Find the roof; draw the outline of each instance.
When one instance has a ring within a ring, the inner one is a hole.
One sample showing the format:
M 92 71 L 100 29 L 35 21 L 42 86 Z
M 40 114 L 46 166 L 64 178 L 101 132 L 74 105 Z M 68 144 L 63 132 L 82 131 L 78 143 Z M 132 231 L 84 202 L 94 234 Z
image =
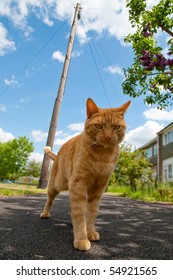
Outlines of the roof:
M 173 122 L 170 123 L 170 124 L 165 127 L 157 133 L 158 135 L 161 134 L 167 129 L 171 126 L 173 126 Z
M 153 144 L 153 143 L 157 142 L 157 137 L 154 138 L 139 148 L 139 150 L 145 149 L 146 148 Z
M 157 142 L 157 137 L 156 137 L 152 139 L 148 142 L 142 146 L 141 147 L 140 146 L 138 150 L 144 149 L 148 147 L 154 143 L 155 142 Z M 170 127 L 173 126 L 173 122 L 171 122 L 171 123 L 158 132 L 157 131 L 157 135 L 160 135 L 161 134 Z

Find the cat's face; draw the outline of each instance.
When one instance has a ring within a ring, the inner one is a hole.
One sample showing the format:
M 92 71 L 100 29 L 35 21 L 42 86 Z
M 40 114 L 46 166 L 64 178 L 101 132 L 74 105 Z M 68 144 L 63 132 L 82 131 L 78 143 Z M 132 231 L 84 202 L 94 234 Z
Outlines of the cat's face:
M 89 98 L 87 101 L 87 119 L 85 125 L 85 131 L 90 138 L 92 139 L 93 143 L 94 144 L 107 148 L 115 145 L 121 143 L 124 138 L 126 129 L 126 124 L 123 117 L 125 112 L 128 108 L 130 104 L 130 102 L 128 102 L 119 108 L 102 109 L 97 107 L 93 100 Z

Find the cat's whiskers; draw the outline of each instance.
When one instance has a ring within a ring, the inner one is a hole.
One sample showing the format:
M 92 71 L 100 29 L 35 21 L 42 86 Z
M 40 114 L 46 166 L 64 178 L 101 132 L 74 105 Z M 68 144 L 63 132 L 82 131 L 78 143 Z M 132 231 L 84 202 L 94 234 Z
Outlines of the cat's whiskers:
M 87 150 L 88 150 L 93 147 L 97 145 L 97 142 L 94 142 L 84 147 L 86 151 Z

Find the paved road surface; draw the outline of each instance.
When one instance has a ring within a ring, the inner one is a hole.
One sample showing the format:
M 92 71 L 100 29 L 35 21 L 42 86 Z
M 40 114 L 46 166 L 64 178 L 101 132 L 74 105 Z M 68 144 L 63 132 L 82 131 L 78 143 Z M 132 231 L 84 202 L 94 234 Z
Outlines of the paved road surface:
M 60 194 L 54 203 L 51 218 L 47 220 L 40 219 L 39 215 L 43 207 L 46 200 L 46 195 L 36 196 L 14 197 L 0 197 L 0 259 L 25 259 L 29 260 L 38 259 L 57 259 L 61 260 L 68 259 L 76 260 L 85 259 L 164 259 L 173 259 L 173 206 L 162 204 L 153 204 L 135 201 L 125 198 L 121 198 L 108 195 L 104 195 L 102 201 L 99 214 L 97 218 L 97 228 L 101 235 L 101 240 L 98 242 L 92 242 L 92 247 L 90 251 L 86 252 L 81 252 L 74 249 L 72 245 L 73 239 L 72 228 L 70 214 L 68 213 L 69 205 L 68 194 Z

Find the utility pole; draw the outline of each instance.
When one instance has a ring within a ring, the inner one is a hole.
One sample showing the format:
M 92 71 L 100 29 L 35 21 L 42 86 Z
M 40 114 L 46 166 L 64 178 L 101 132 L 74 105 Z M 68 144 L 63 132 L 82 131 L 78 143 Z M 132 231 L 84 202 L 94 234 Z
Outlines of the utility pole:
M 55 100 L 54 106 L 51 119 L 46 146 L 50 146 L 52 150 L 53 147 L 56 131 L 59 113 L 62 100 L 64 93 L 69 66 L 73 47 L 74 39 L 77 27 L 77 24 L 80 17 L 81 6 L 78 2 L 75 8 L 75 12 L 72 25 L 67 48 L 64 64 L 63 68 L 60 82 L 58 91 L 57 96 Z M 45 188 L 47 187 L 48 179 L 48 175 L 50 162 L 50 158 L 45 154 L 44 155 L 41 171 L 39 183 L 39 188 Z

